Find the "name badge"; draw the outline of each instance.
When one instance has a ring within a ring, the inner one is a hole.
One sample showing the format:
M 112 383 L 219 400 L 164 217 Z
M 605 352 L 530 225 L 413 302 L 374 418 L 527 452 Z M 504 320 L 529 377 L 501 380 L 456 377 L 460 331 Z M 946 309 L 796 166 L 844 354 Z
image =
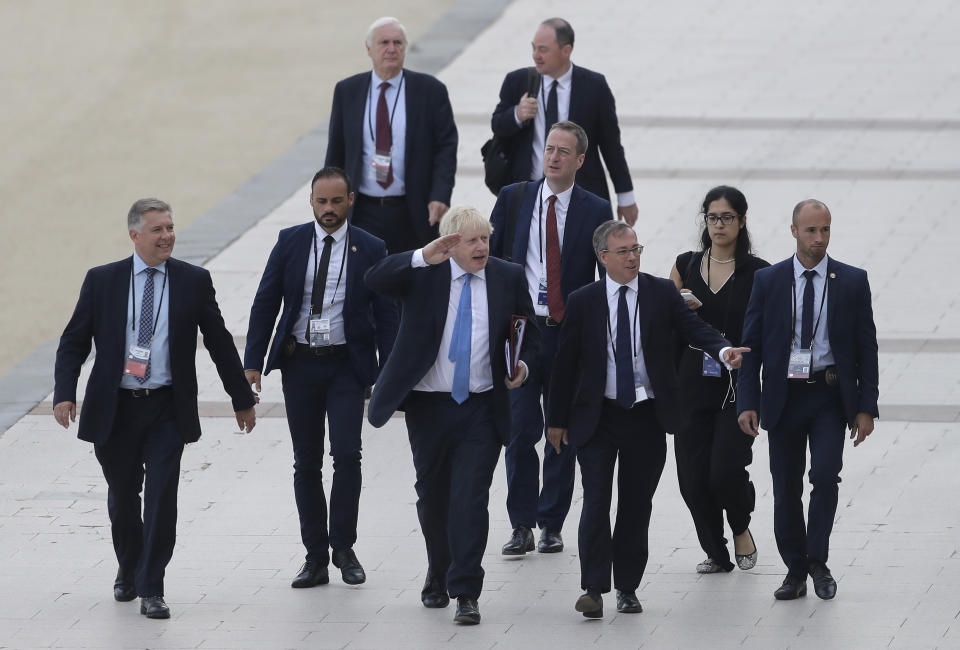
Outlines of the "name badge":
M 799 349 L 791 352 L 789 359 L 787 376 L 791 379 L 805 379 L 809 378 L 812 364 L 812 350 L 808 349 Z
M 389 153 L 385 154 L 375 153 L 371 161 L 371 166 L 375 180 L 379 183 L 387 183 L 388 178 L 391 168 L 391 157 Z
M 150 349 L 141 347 L 136 345 L 131 345 L 129 349 L 124 368 L 124 374 L 140 378 L 145 377 L 150 355 Z
M 540 306 L 548 306 L 548 302 L 547 283 L 546 278 L 541 278 L 539 282 L 537 304 Z
M 330 318 L 311 317 L 309 323 L 309 343 L 311 348 L 330 346 Z
M 709 377 L 722 377 L 722 367 L 720 363 L 704 351 L 703 355 L 702 370 L 702 376 Z
M 635 403 L 646 401 L 648 399 L 648 395 L 646 391 L 644 386 L 640 385 L 635 387 Z

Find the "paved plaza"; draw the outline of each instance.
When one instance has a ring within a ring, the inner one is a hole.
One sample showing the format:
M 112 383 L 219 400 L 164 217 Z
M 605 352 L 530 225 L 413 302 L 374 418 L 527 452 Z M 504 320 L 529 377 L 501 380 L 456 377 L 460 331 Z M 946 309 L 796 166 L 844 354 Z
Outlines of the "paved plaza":
M 786 573 L 774 544 L 766 433 L 753 446 L 757 507 L 751 527 L 760 553 L 756 569 L 710 576 L 694 573 L 703 556 L 677 485 L 672 449 L 654 503 L 648 569 L 639 592 L 643 614 L 619 615 L 609 595 L 602 620 L 587 620 L 572 610 L 580 588 L 576 534 L 581 492 L 577 488 L 561 554 L 505 558 L 498 551 L 510 533 L 502 462 L 493 481 L 481 626 L 453 625 L 453 609 L 427 610 L 419 602 L 427 562 L 415 511 L 414 475 L 402 414 L 380 429 L 364 426 L 364 475 L 357 554 L 367 571 L 367 584 L 349 588 L 333 570 L 330 585 L 302 591 L 288 586 L 304 559 L 292 486 L 292 453 L 277 372 L 265 377 L 255 432 L 240 435 L 214 367 L 202 349 L 197 358 L 203 437 L 183 453 L 177 550 L 166 574 L 166 597 L 174 616 L 165 622 L 139 616 L 136 603 L 115 603 L 111 588 L 116 569 L 106 510 L 106 487 L 91 447 L 54 423 L 50 395 L 32 401 L 4 394 L 0 407 L 26 412 L 0 435 L 0 648 L 757 648 L 960 648 L 960 302 L 960 284 L 951 280 L 960 237 L 956 208 L 960 194 L 960 41 L 960 5 L 948 1 L 801 3 L 700 0 L 684 4 L 515 0 L 499 16 L 459 3 L 411 52 L 410 67 L 436 72 L 448 86 L 461 135 L 455 200 L 489 211 L 495 201 L 483 185 L 479 152 L 504 72 L 529 63 L 529 41 L 537 23 L 549 15 L 564 15 L 577 30 L 573 62 L 604 72 L 617 99 L 623 139 L 639 205 L 643 271 L 666 276 L 675 255 L 696 245 L 698 201 L 714 184 L 736 184 L 750 200 L 749 223 L 760 256 L 772 262 L 790 255 L 789 212 L 798 200 L 816 196 L 833 209 L 831 255 L 869 270 L 880 348 L 880 419 L 873 435 L 859 448 L 847 447 L 829 564 L 838 582 L 837 599 L 778 602 L 771 595 Z M 278 229 L 310 220 L 306 170 L 238 234 L 222 237 L 211 260 L 196 244 L 230 229 L 223 208 L 178 233 L 177 251 L 209 267 L 228 327 L 242 352 L 250 304 Z M 313 134 L 315 164 L 323 159 L 323 136 Z M 32 368 L 34 376 L 46 377 L 52 391 L 52 366 Z M 449 49 L 450 34 L 476 36 Z M 325 131 L 324 106 L 318 108 L 318 133 Z

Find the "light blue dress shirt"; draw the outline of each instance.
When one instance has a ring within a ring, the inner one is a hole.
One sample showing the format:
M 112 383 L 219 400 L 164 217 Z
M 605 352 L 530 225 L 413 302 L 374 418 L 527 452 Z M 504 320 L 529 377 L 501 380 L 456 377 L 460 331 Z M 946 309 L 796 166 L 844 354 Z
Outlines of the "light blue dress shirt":
M 371 71 L 371 82 L 368 91 L 364 114 L 363 135 L 363 155 L 361 177 L 356 184 L 358 192 L 365 195 L 378 197 L 406 195 L 405 184 L 406 86 L 403 73 L 386 81 L 390 84 L 385 93 L 385 98 L 388 114 L 392 116 L 391 128 L 392 138 L 391 158 L 393 177 L 392 183 L 386 188 L 378 184 L 372 162 L 376 149 L 377 106 L 379 101 L 380 85 L 383 81 L 375 72 Z
M 830 346 L 828 329 L 827 278 L 828 256 L 826 255 L 813 269 L 817 273 L 812 280 L 814 289 L 813 319 L 816 330 L 813 337 L 812 370 L 816 372 L 835 363 Z M 802 320 L 803 295 L 807 280 L 803 275 L 805 269 L 794 254 L 793 259 L 794 283 L 794 303 L 796 311 L 792 349 L 797 351 L 800 347 Z M 819 316 L 819 326 L 816 325 Z M 823 306 L 821 315 L 821 301 Z
M 170 368 L 169 337 L 169 279 L 165 284 L 166 270 L 166 262 L 154 267 L 158 271 L 153 276 L 154 294 L 153 318 L 156 322 L 153 339 L 150 349 L 150 377 L 142 384 L 134 376 L 123 374 L 120 386 L 125 389 L 156 388 L 173 383 Z M 148 266 L 134 251 L 133 258 L 133 291 L 128 291 L 127 320 L 124 354 L 125 361 L 131 346 L 137 344 L 141 308 L 147 276 L 145 272 Z M 136 297 L 136 310 L 134 313 L 134 292 Z M 162 286 L 162 303 L 159 304 Z

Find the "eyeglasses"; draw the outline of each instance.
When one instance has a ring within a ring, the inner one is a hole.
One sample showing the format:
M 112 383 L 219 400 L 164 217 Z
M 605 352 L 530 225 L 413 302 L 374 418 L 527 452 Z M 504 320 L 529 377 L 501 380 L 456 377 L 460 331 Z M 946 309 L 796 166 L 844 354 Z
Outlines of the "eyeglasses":
M 737 215 L 730 213 L 724 213 L 719 215 L 710 213 L 704 215 L 705 221 L 711 225 L 715 225 L 719 222 L 725 225 L 731 225 L 736 218 L 737 220 Z
M 634 253 L 638 255 L 642 254 L 644 247 L 639 244 L 631 248 L 621 249 L 611 251 L 608 249 L 601 249 L 601 252 L 613 253 L 614 254 L 621 257 L 625 257 L 630 253 Z

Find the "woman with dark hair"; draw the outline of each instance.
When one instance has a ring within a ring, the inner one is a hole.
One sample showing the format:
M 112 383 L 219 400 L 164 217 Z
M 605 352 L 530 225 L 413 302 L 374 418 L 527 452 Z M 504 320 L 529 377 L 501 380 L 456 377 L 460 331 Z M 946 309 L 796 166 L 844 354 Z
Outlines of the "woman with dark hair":
M 736 395 L 737 371 L 730 371 L 700 350 L 687 346 L 680 353 L 679 371 L 686 423 L 674 436 L 677 467 L 681 493 L 693 517 L 699 541 L 708 557 L 696 567 L 698 573 L 728 572 L 733 569 L 724 534 L 724 510 L 732 532 L 737 565 L 744 570 L 755 567 L 757 551 L 749 525 L 755 502 L 755 491 L 746 468 L 752 461 L 752 437 L 744 435 L 737 422 Z M 746 222 L 747 202 L 740 190 L 727 186 L 719 186 L 709 191 L 703 201 L 701 215 L 703 227 L 700 250 L 687 252 L 678 256 L 669 276 L 686 299 L 688 306 L 719 331 L 734 346 L 740 346 L 744 317 L 756 271 L 770 264 L 753 255 Z

